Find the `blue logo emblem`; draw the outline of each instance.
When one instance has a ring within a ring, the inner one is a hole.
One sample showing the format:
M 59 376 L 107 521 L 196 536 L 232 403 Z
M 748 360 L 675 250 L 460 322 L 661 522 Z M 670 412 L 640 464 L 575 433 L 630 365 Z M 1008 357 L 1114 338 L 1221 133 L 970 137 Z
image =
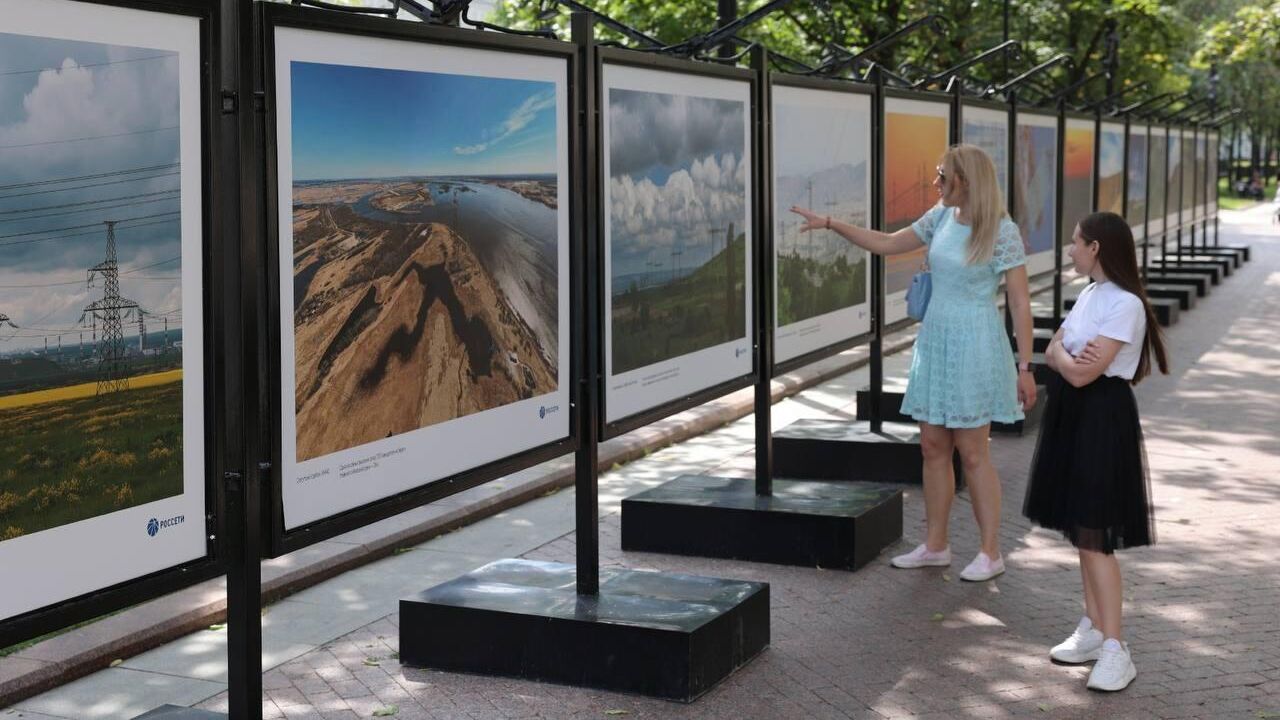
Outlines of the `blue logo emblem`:
M 546 413 L 546 408 L 545 406 L 541 406 L 539 410 L 539 415 L 540 419 L 545 419 Z
M 151 518 L 147 524 L 146 530 L 148 535 L 152 537 L 156 536 L 159 531 L 160 527 L 158 520 L 155 518 Z

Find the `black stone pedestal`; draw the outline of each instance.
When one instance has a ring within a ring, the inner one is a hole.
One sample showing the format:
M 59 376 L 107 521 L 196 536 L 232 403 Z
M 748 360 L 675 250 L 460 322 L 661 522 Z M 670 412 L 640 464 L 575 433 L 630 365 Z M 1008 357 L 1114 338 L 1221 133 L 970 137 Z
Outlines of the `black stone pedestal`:
M 1192 273 L 1182 273 L 1170 271 L 1149 270 L 1147 274 L 1147 282 L 1169 285 L 1184 285 L 1194 287 L 1197 297 L 1206 297 L 1213 283 L 1210 276 Z
M 574 565 L 510 559 L 498 561 L 400 601 L 400 660 L 406 665 L 462 672 L 513 677 L 635 693 L 690 703 L 761 652 L 770 642 L 769 584 L 676 574 L 601 567 L 598 596 L 577 595 Z
M 1251 257 L 1250 246 L 1246 245 L 1228 244 L 1215 245 L 1209 249 L 1220 250 L 1224 249 L 1234 251 L 1241 254 L 1244 262 L 1250 261 Z
M 1157 272 L 1171 272 L 1208 275 L 1212 284 L 1217 286 L 1226 276 L 1223 265 L 1216 263 L 1183 262 L 1177 263 L 1171 256 L 1166 263 L 1162 261 L 1155 267 Z
M 874 559 L 884 548 L 899 540 L 902 534 L 902 490 L 900 486 L 864 483 L 774 479 L 770 496 L 757 496 L 752 479 L 686 475 L 622 501 L 622 550 L 689 555 L 825 568 L 856 570 Z
M 1189 285 L 1158 283 L 1153 282 L 1146 285 L 1145 290 L 1149 298 L 1159 298 L 1177 300 L 1180 310 L 1189 310 L 1195 306 L 1196 294 L 1196 289 Z
M 1195 251 L 1197 255 L 1218 258 L 1224 258 L 1230 260 L 1233 268 L 1239 268 L 1246 260 L 1244 252 L 1238 248 L 1222 247 L 1197 247 Z
M 133 719 L 136 720 L 227 720 L 228 715 L 200 709 L 171 705 L 163 705 Z
M 871 432 L 869 423 L 860 421 L 811 419 L 797 421 L 773 434 L 775 476 L 823 480 L 883 482 L 921 485 L 923 480 L 919 433 L 918 426 L 901 423 L 884 423 L 880 433 Z M 958 453 L 953 458 L 957 490 L 965 486 Z

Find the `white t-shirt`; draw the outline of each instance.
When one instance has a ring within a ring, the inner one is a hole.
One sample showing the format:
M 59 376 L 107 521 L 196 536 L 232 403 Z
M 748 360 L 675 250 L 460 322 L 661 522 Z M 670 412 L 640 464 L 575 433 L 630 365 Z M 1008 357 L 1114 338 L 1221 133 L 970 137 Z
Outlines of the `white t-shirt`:
M 1086 287 L 1081 293 L 1063 324 L 1063 346 L 1073 357 L 1078 356 L 1088 342 L 1099 335 L 1125 343 L 1104 373 L 1106 376 L 1132 379 L 1136 373 L 1146 335 L 1146 317 L 1142 301 L 1135 295 L 1109 282 L 1095 282 Z

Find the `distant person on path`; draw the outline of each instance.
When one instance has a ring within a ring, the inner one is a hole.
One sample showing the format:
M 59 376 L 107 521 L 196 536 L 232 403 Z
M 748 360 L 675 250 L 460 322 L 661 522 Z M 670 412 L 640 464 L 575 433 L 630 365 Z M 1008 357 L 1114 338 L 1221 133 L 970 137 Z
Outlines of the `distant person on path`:
M 989 453 L 990 422 L 1016 422 L 1035 403 L 1036 387 L 1030 364 L 1032 353 L 1032 321 L 1024 249 L 1018 228 L 1007 215 L 991 158 L 977 146 L 962 144 L 951 147 L 941 158 L 934 184 L 941 201 L 911 226 L 889 234 L 850 225 L 799 207 L 791 209 L 806 219 L 801 231 L 830 229 L 869 252 L 892 256 L 927 246 L 933 285 L 932 298 L 916 340 L 902 412 L 920 422 L 927 528 L 926 541 L 910 552 L 891 559 L 896 568 L 914 568 L 951 565 L 948 532 L 949 514 L 954 495 L 953 453 L 958 449 L 981 535 L 981 549 L 959 576 L 966 581 L 985 581 L 1005 572 L 999 545 L 1001 485 Z M 1005 278 L 1015 325 L 1019 359 L 1017 367 L 995 299 L 1001 277 Z
M 1047 364 L 1058 373 L 1051 382 L 1024 504 L 1024 515 L 1044 528 L 1060 531 L 1079 551 L 1085 613 L 1072 635 L 1049 651 L 1052 659 L 1069 664 L 1096 661 L 1086 685 L 1093 690 L 1122 691 L 1136 676 L 1136 670 L 1122 638 L 1122 578 L 1115 550 L 1152 544 L 1155 538 L 1145 451 L 1136 403 L 1131 387 L 1149 374 L 1153 358 L 1162 373 L 1169 372 L 1162 336 L 1140 280 L 1132 236 L 1127 221 L 1112 212 L 1097 212 L 1086 217 L 1076 226 L 1069 252 L 1076 271 L 1092 278 L 1046 350 Z

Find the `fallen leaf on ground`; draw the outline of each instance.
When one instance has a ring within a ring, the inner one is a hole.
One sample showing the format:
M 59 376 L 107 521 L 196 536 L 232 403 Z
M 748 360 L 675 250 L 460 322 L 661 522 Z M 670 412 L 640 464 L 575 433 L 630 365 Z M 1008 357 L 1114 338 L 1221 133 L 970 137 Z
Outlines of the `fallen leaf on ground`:
M 402 547 L 400 548 L 396 548 L 393 552 L 394 555 L 398 555 L 410 552 L 417 548 L 411 547 Z
M 619 716 L 628 715 L 631 713 L 629 711 L 621 709 L 610 709 L 606 710 L 604 714 L 608 716 Z
M 944 582 L 951 582 L 952 577 L 948 574 L 944 574 L 943 573 L 942 578 Z
M 932 614 L 931 620 L 936 622 L 941 621 L 945 618 L 944 614 L 940 612 Z
M 380 666 L 380 663 L 378 659 L 372 657 L 368 657 L 363 660 L 363 664 L 366 666 L 375 667 Z
M 109 667 L 113 667 L 112 668 L 120 666 L 124 661 L 121 659 L 114 659 L 109 663 Z
M 1051 710 L 1051 706 L 1044 704 L 1040 704 L 1037 706 L 1039 711 L 1043 712 L 1047 712 Z
M 216 624 L 209 626 L 209 630 L 217 632 L 226 629 L 226 623 L 219 623 L 221 624 Z
M 372 713 L 372 717 L 388 717 L 396 715 L 399 709 L 397 705 L 392 705 L 376 710 Z

